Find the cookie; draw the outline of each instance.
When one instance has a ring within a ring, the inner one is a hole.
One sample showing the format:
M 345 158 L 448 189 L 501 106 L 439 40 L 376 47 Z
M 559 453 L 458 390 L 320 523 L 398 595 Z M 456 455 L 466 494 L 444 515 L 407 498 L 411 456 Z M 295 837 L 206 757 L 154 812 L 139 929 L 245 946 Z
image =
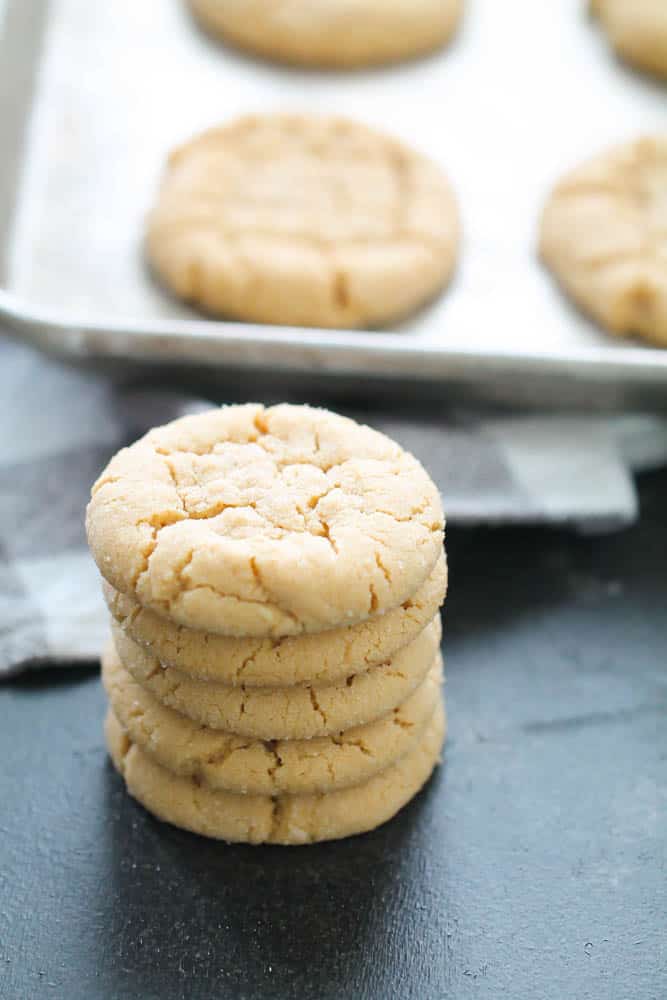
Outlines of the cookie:
M 579 307 L 611 333 L 618 335 L 637 335 L 658 345 L 667 345 L 667 136 L 640 139 L 602 154 L 569 173 L 556 187 L 546 205 L 541 222 L 540 252 L 544 261 Z
M 285 63 L 310 67 L 347 68 L 376 65 L 411 58 L 431 51 L 445 44 L 453 34 L 459 22 L 463 5 L 461 0 L 322 0 L 315 4 L 301 0 L 280 4 L 273 0 L 257 0 L 247 3 L 224 0 L 188 0 L 192 12 L 207 31 L 240 48 L 265 58 Z
M 172 153 L 147 227 L 146 252 L 155 275 L 173 294 L 212 315 L 259 323 L 348 328 L 373 326 L 399 320 L 428 302 L 446 286 L 454 268 L 459 230 L 457 206 L 448 181 L 438 166 L 394 139 L 342 118 L 270 114 L 244 117 L 228 125 L 204 133 Z
M 166 707 L 132 678 L 123 666 L 112 645 L 102 658 L 102 677 L 112 711 L 133 742 L 158 764 L 175 774 L 196 779 L 208 787 L 243 794 L 261 795 L 321 793 L 362 783 L 408 753 L 419 740 L 434 711 L 439 695 L 442 676 L 441 657 L 424 680 L 405 702 L 380 721 L 344 731 L 334 736 L 307 740 L 271 741 L 249 741 L 237 736 L 202 726 Z
M 402 604 L 381 616 L 353 626 L 278 640 L 233 638 L 185 629 L 163 619 L 104 582 L 103 591 L 110 612 L 132 639 L 149 650 L 164 665 L 173 667 L 199 679 L 215 681 L 227 685 L 243 684 L 247 687 L 277 687 L 311 683 L 334 683 L 383 662 L 414 639 L 434 617 L 445 596 L 447 581 L 447 564 L 443 553 L 431 574 L 419 590 Z
M 293 405 L 270 407 L 252 404 L 226 407 L 183 418 L 151 432 L 115 456 L 95 484 L 86 517 L 89 546 L 103 576 L 115 588 L 161 616 L 189 628 L 234 636 L 279 638 L 355 624 L 401 606 L 426 582 L 442 552 L 444 520 L 438 490 L 417 460 L 384 435 L 328 411 Z
M 211 789 L 191 778 L 177 776 L 162 767 L 133 743 L 110 711 L 105 726 L 109 751 L 114 764 L 125 780 L 129 793 L 159 819 L 199 834 L 231 842 L 266 843 L 293 845 L 336 839 L 368 831 L 387 821 L 401 809 L 425 784 L 439 759 L 445 732 L 444 708 L 439 703 L 420 743 L 401 759 L 363 784 L 325 794 L 293 796 L 266 796 L 244 795 Z
M 667 5 L 664 0 L 591 0 L 591 10 L 599 19 L 615 50 L 622 59 L 640 69 L 667 79 Z
M 269 688 L 230 687 L 213 682 L 199 681 L 173 668 L 165 667 L 143 647 L 136 644 L 117 624 L 112 624 L 113 641 L 120 660 L 131 676 L 164 705 L 202 725 L 252 739 L 269 740 L 307 739 L 335 734 L 349 728 L 378 720 L 389 713 L 412 693 L 424 679 L 433 665 L 438 653 L 441 634 L 440 618 L 437 618 L 411 643 L 393 656 L 391 660 L 335 684 Z

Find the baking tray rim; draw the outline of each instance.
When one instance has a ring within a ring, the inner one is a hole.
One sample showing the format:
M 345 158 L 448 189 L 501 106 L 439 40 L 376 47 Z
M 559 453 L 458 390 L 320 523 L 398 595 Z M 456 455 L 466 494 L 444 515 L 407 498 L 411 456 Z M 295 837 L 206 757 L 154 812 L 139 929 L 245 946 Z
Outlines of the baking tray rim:
M 34 306 L 0 287 L 0 317 L 18 336 L 75 358 L 106 358 L 187 362 L 215 362 L 258 367 L 273 366 L 293 370 L 317 370 L 332 373 L 444 379 L 469 372 L 471 366 L 531 373 L 578 376 L 613 381 L 622 376 L 631 380 L 667 384 L 667 354 L 637 346 L 611 352 L 596 348 L 579 348 L 535 351 L 510 349 L 490 351 L 487 347 L 441 348 L 405 332 L 400 333 L 288 327 L 197 319 L 93 319 L 73 317 L 60 310 Z

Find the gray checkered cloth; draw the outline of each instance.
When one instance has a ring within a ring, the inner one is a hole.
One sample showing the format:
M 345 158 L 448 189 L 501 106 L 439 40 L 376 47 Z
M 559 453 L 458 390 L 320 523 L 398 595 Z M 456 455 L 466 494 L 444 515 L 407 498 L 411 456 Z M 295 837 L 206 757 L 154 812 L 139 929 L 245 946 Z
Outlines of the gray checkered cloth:
M 86 547 L 83 515 L 91 484 L 113 452 L 154 425 L 211 404 L 178 394 L 123 388 L 102 377 L 67 369 L 18 345 L 0 342 L 0 397 L 3 402 L 0 441 L 0 677 L 15 674 L 30 666 L 96 660 L 108 633 L 97 573 Z M 357 411 L 353 413 L 399 440 L 422 460 L 442 489 L 449 524 L 543 522 L 567 525 L 583 531 L 617 530 L 637 518 L 637 501 L 631 472 L 667 461 L 667 421 L 649 417 L 597 420 L 549 418 L 486 419 L 463 414 L 448 414 L 446 422 L 428 422 Z

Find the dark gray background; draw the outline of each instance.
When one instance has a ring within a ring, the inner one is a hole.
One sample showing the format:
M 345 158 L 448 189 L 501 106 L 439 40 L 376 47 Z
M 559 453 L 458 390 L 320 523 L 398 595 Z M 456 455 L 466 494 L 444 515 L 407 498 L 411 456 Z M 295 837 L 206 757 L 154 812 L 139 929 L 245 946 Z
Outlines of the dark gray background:
M 538 529 L 449 531 L 452 588 L 444 616 L 451 729 L 445 764 L 424 792 L 396 820 L 370 835 L 335 844 L 296 849 L 232 847 L 206 841 L 157 823 L 129 799 L 106 761 L 101 732 L 103 698 L 96 672 L 79 669 L 36 673 L 0 688 L 0 996 L 5 1000 L 52 997 L 68 1000 L 182 998 L 455 998 L 662 1000 L 667 994 L 666 893 L 667 759 L 667 577 L 667 474 L 643 478 L 641 526 L 615 536 L 590 540 Z

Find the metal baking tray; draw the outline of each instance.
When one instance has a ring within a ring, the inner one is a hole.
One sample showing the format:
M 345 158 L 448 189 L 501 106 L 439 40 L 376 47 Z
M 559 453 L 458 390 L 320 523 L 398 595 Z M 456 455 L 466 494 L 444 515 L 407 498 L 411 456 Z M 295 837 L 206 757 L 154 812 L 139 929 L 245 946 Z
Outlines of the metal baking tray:
M 537 5 L 533 0 L 468 0 L 464 26 L 451 46 L 434 56 L 397 67 L 354 73 L 311 72 L 281 68 L 240 55 L 205 37 L 189 18 L 184 1 L 6 0 L 0 46 L 0 321 L 20 336 L 67 359 L 125 366 L 146 363 L 206 368 L 214 373 L 274 371 L 290 376 L 345 378 L 363 388 L 379 381 L 386 392 L 422 395 L 427 384 L 441 400 L 468 398 L 503 403 L 586 408 L 667 406 L 667 352 L 607 336 L 582 317 L 557 289 L 535 256 L 537 220 L 548 189 L 565 169 L 608 145 L 667 125 L 667 90 L 617 63 L 582 0 Z M 410 322 L 391 331 L 324 331 L 204 321 L 153 284 L 142 259 L 142 229 L 169 149 L 200 130 L 246 111 L 269 109 L 336 111 L 393 132 L 443 164 L 460 200 L 464 236 L 457 275 L 448 291 Z

